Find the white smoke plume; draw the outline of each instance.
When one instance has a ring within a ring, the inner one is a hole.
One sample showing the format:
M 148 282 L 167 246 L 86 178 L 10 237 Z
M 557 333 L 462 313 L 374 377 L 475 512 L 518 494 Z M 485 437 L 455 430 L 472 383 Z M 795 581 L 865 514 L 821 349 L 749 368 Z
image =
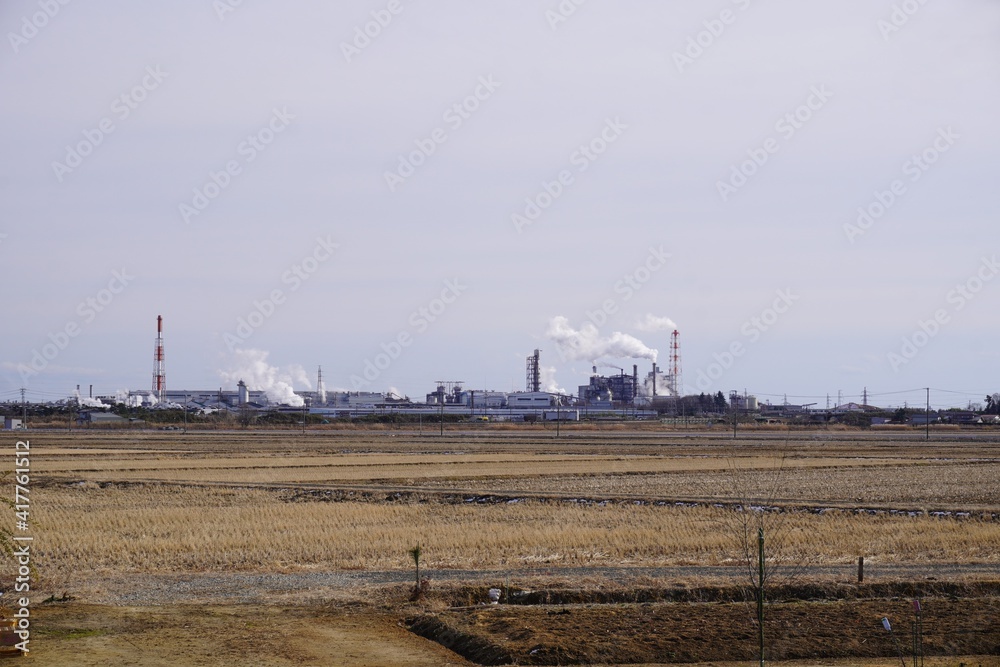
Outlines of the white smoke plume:
M 294 393 L 292 383 L 296 381 L 307 388 L 311 386 L 305 371 L 300 365 L 292 365 L 283 370 L 271 365 L 267 361 L 269 352 L 252 348 L 235 350 L 227 360 L 227 369 L 218 371 L 220 377 L 224 383 L 234 388 L 242 379 L 250 390 L 263 391 L 271 402 L 295 407 L 304 406 L 304 399 Z
M 111 407 L 100 400 L 89 397 L 81 397 L 79 390 L 74 390 L 73 397 L 79 406 L 83 407 L 103 409 L 107 409 Z
M 124 404 L 129 407 L 142 407 L 144 403 L 144 395 L 137 393 L 133 393 L 128 390 L 118 389 L 115 393 L 115 399 L 116 403 Z
M 670 396 L 672 393 L 669 388 L 670 380 L 670 375 L 657 372 L 656 377 L 655 388 L 657 396 Z M 647 374 L 642 384 L 638 389 L 639 395 L 645 397 L 653 397 L 653 381 L 650 373 Z
M 662 316 L 656 316 L 648 312 L 644 318 L 640 319 L 635 326 L 639 331 L 647 332 L 670 331 L 676 330 L 679 327 L 668 317 Z
M 300 364 L 292 364 L 286 367 L 288 375 L 292 378 L 292 381 L 303 386 L 308 390 L 312 390 L 312 387 L 309 374 L 306 371 Z
M 552 366 L 539 366 L 539 373 L 540 387 L 541 391 L 551 393 L 562 394 L 564 395 L 568 393 L 562 388 L 558 384 L 555 378 L 556 368 Z
M 573 328 L 566 317 L 556 316 L 550 320 L 546 337 L 556 343 L 559 354 L 563 360 L 573 361 L 578 360 L 594 363 L 601 358 L 617 358 L 648 359 L 655 361 L 657 357 L 657 350 L 648 347 L 640 340 L 631 335 L 616 331 L 607 337 L 603 337 L 595 326 L 588 322 L 584 323 L 579 330 Z

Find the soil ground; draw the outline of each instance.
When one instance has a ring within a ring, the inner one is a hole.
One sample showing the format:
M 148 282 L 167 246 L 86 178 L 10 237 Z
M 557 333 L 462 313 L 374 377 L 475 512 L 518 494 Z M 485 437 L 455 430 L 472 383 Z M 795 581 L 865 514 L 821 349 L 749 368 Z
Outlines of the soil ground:
M 412 634 L 398 624 L 398 617 L 389 613 L 326 609 L 319 607 L 187 605 L 147 607 L 117 607 L 70 603 L 47 606 L 36 611 L 34 621 L 37 632 L 31 641 L 29 657 L 37 664 L 55 667 L 100 667 L 115 665 L 218 667 L 244 664 L 265 667 L 348 665 L 353 666 L 467 666 L 473 664 L 439 645 Z
M 610 662 L 665 663 L 708 661 L 756 661 L 757 637 L 752 619 L 756 606 L 743 603 L 645 603 L 605 605 L 550 605 L 530 607 L 501 605 L 454 610 L 410 619 L 414 630 L 437 640 L 478 663 L 490 665 L 520 664 L 527 665 L 599 664 Z M 892 657 L 898 653 L 893 638 L 882 626 L 882 617 L 890 617 L 904 656 L 912 655 L 911 626 L 913 615 L 909 600 L 797 601 L 766 605 L 765 639 L 767 660 L 862 658 Z M 1000 650 L 1000 600 L 992 599 L 924 599 L 923 624 L 923 655 L 990 654 Z

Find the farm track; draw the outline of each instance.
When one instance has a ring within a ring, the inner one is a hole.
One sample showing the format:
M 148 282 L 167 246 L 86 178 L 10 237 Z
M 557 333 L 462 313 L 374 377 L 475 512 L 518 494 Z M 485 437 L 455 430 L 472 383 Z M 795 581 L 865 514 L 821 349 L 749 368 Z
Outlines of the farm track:
M 310 602 L 339 597 L 363 596 L 365 587 L 393 585 L 413 586 L 413 571 L 401 569 L 280 573 L 188 573 L 182 574 L 124 573 L 92 577 L 79 592 L 89 603 L 136 606 L 203 602 L 215 604 L 270 604 L 290 601 Z M 599 582 L 612 587 L 636 587 L 636 581 L 647 587 L 653 581 L 667 587 L 682 582 L 697 582 L 701 585 L 738 586 L 745 584 L 746 571 L 738 567 L 675 566 L 663 567 L 594 566 L 590 567 L 557 567 L 544 568 L 478 569 L 424 569 L 421 574 L 431 582 L 483 586 L 517 585 L 550 586 L 552 582 L 571 587 L 587 587 Z M 1000 569 L 994 564 L 872 564 L 866 566 L 866 582 L 971 581 L 1000 582 Z M 856 576 L 856 564 L 847 564 L 840 566 L 808 566 L 795 569 L 795 580 L 802 582 L 851 582 Z

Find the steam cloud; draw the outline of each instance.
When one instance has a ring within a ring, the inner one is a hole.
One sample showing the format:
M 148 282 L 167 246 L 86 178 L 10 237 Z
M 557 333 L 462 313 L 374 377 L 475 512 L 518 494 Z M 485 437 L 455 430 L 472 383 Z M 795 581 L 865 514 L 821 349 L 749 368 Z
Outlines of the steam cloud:
M 668 317 L 662 316 L 656 316 L 648 312 L 643 319 L 638 321 L 635 326 L 639 330 L 645 332 L 671 331 L 678 328 L 676 324 Z
M 296 365 L 292 365 L 283 370 L 271 365 L 267 361 L 269 352 L 256 349 L 237 349 L 231 355 L 228 362 L 228 370 L 219 370 L 218 372 L 223 382 L 234 387 L 242 379 L 250 390 L 263 391 L 270 401 L 278 404 L 299 407 L 304 406 L 304 399 L 294 393 L 292 383 L 296 382 L 308 388 L 312 387 L 303 367 Z
M 115 393 L 115 402 L 117 403 L 124 404 L 129 407 L 141 407 L 143 404 L 143 395 L 130 393 L 128 390 L 118 389 Z M 155 397 L 150 394 L 148 397 L 152 402 L 155 402 Z
M 568 393 L 563 388 L 559 387 L 558 383 L 555 378 L 556 368 L 552 366 L 540 366 L 539 371 L 540 389 L 544 392 L 560 394 L 564 394 Z
M 625 358 L 657 360 L 657 350 L 648 347 L 643 342 L 631 335 L 616 331 L 607 337 L 603 337 L 595 326 L 588 322 L 583 324 L 579 330 L 573 328 L 566 317 L 556 316 L 551 319 L 545 337 L 555 342 L 562 359 L 572 361 L 586 361 L 594 363 L 601 358 Z
M 661 396 L 668 396 L 673 394 L 669 389 L 670 375 L 658 372 L 656 375 L 656 395 Z M 652 379 L 647 375 L 642 384 L 638 389 L 639 396 L 646 397 L 653 397 L 653 384 Z
M 100 400 L 89 397 L 81 397 L 79 390 L 74 390 L 73 397 L 77 402 L 79 406 L 91 408 L 106 409 L 111 407 Z

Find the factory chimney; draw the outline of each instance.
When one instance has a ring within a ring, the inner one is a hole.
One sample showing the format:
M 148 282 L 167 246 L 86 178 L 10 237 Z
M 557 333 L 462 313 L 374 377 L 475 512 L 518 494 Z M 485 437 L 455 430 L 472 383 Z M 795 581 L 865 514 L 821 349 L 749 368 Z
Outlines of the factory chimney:
M 238 383 L 237 387 L 238 391 L 238 406 L 245 406 L 249 401 L 249 391 L 247 386 L 245 382 L 241 379 Z
M 323 381 L 322 372 L 321 366 L 318 367 L 317 390 L 317 398 L 320 405 L 326 405 L 327 399 L 325 385 Z
M 164 401 L 166 388 L 165 383 L 164 354 L 162 331 L 162 316 L 157 316 L 157 336 L 155 341 L 154 354 L 154 364 L 152 384 L 152 393 L 160 404 Z
M 670 354 L 670 386 L 671 394 L 676 397 L 680 397 L 681 392 L 683 389 L 680 378 L 681 374 L 681 370 L 679 344 L 679 334 L 678 330 L 674 330 L 671 335 Z
M 540 349 L 535 349 L 532 356 L 527 357 L 526 362 L 526 391 L 539 393 L 540 389 Z

